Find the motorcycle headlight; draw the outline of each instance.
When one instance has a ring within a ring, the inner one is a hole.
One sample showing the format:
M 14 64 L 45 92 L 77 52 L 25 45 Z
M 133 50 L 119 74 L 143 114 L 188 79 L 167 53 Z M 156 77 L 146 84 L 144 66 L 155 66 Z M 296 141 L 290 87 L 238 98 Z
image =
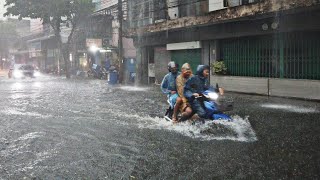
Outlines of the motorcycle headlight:
M 18 71 L 14 71 L 14 77 L 19 78 L 21 78 L 23 76 L 22 72 Z
M 218 93 L 208 93 L 209 98 L 213 100 L 217 100 L 219 96 Z
M 40 72 L 36 71 L 35 70 L 34 75 L 35 77 L 39 77 L 40 76 Z

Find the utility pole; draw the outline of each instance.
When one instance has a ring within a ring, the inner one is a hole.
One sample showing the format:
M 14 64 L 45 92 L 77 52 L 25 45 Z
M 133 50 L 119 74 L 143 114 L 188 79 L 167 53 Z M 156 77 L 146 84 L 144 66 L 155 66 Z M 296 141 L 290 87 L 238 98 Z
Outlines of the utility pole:
M 119 38 L 118 42 L 119 54 L 119 83 L 122 83 L 124 79 L 124 74 L 123 57 L 123 51 L 122 32 L 123 21 L 122 4 L 122 0 L 118 0 L 118 13 L 119 29 Z

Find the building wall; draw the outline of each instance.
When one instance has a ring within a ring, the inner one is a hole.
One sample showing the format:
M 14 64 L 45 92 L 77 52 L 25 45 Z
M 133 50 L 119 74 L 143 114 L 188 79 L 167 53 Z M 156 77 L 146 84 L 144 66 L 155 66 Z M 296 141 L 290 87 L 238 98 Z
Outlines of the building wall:
M 227 91 L 237 92 L 248 93 L 252 93 L 264 95 L 268 95 L 268 79 L 266 78 L 257 78 L 247 77 L 227 76 L 211 76 L 210 79 L 210 83 L 211 85 L 215 85 L 217 83 Z
M 273 96 L 288 97 L 307 99 L 320 100 L 320 96 L 319 92 L 320 86 L 320 81 L 314 80 L 293 80 L 285 79 L 263 78 L 244 77 L 226 76 L 210 76 L 210 82 L 213 86 L 216 82 L 217 83 L 227 91 L 237 92 L 244 93 L 249 93 L 265 95 Z
M 171 59 L 171 54 L 169 50 L 168 52 L 165 46 L 161 47 L 158 47 L 154 48 L 154 55 L 155 73 L 155 82 L 160 84 L 163 78 L 168 72 L 167 68 L 167 64 L 169 63 Z
M 311 31 L 318 31 L 320 28 L 320 23 L 313 19 L 318 19 L 319 13 L 316 9 L 317 2 L 312 0 L 292 0 L 294 1 L 282 0 L 278 1 L 272 0 L 266 0 L 259 3 L 255 3 L 238 7 L 236 3 L 232 5 L 237 7 L 232 7 L 212 12 L 204 16 L 190 17 L 186 17 L 175 19 L 160 23 L 143 27 L 142 26 L 132 31 L 134 36 L 138 36 L 136 44 L 136 47 L 144 47 L 163 46 L 172 43 L 183 43 L 193 41 L 201 41 L 203 45 L 201 52 L 201 63 L 208 64 L 217 60 L 222 60 L 226 52 L 226 48 L 221 49 L 225 40 L 236 39 L 243 36 L 246 40 L 249 36 L 254 39 L 258 37 L 268 35 L 272 37 L 290 31 L 301 31 L 306 34 Z M 239 54 L 239 47 L 237 57 L 247 59 L 243 56 L 248 55 L 252 61 L 258 60 L 248 53 L 250 48 Z M 286 50 L 291 48 L 282 48 L 282 53 L 285 57 Z M 248 46 L 248 42 L 241 45 L 242 49 Z M 310 46 L 317 50 L 318 45 Z M 257 49 L 259 46 L 254 46 L 251 50 Z M 311 48 L 308 48 L 309 52 L 304 52 L 305 55 L 310 52 Z M 299 65 L 304 68 L 306 65 Z M 265 68 L 262 63 L 261 68 Z M 308 57 L 303 55 L 300 57 Z M 301 58 L 297 56 L 293 58 Z M 309 42 L 305 41 L 306 45 Z M 248 66 L 243 66 L 244 69 Z M 252 81 L 253 85 L 256 82 Z M 156 79 L 162 79 L 160 77 Z M 172 52 L 171 59 L 172 61 Z
M 40 19 L 33 19 L 31 20 L 30 21 L 30 31 L 33 33 L 39 33 L 43 31 L 43 27 L 42 22 Z
M 152 25 L 146 26 L 141 25 L 137 28 L 130 29 L 130 34 L 134 35 L 137 33 L 137 29 L 139 33 L 153 32 L 157 32 L 164 31 L 170 29 L 176 29 L 186 27 L 190 27 L 194 26 L 199 25 L 211 24 L 243 17 L 259 15 L 266 14 L 274 12 L 288 10 L 298 8 L 309 7 L 320 4 L 320 2 L 316 0 L 265 0 L 258 3 L 253 3 L 253 4 L 231 7 L 212 12 L 202 16 L 192 16 L 175 19 Z
M 269 94 L 272 96 L 293 97 L 298 98 L 309 99 L 320 100 L 320 92 L 319 94 L 320 86 L 320 81 L 308 80 L 298 80 L 278 79 L 271 79 L 270 81 L 269 90 Z
M 8 18 L 7 21 L 13 23 L 19 36 L 23 36 L 22 37 L 26 36 L 30 34 L 30 20 L 26 20 L 26 19 L 21 20 L 10 18 Z
M 124 56 L 126 58 L 135 58 L 136 56 L 136 49 L 133 44 L 133 39 L 127 38 L 123 38 L 123 42 Z

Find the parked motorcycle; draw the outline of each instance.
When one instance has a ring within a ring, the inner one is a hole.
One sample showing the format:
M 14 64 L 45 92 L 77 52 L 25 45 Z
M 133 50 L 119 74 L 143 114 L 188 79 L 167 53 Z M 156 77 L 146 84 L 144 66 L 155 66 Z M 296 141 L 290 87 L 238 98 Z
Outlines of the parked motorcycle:
M 90 77 L 100 79 L 107 79 L 107 77 L 108 73 L 106 69 L 96 64 L 93 64 L 92 68 L 86 73 L 88 73 L 88 77 Z

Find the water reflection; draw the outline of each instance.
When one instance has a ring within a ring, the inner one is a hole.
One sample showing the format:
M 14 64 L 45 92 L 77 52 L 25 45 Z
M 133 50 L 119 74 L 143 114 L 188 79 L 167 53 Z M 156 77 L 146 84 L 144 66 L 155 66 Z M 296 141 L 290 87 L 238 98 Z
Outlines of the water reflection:
M 19 82 L 16 82 L 12 84 L 11 87 L 12 90 L 22 90 L 24 87 L 23 83 Z
M 119 89 L 127 91 L 147 91 L 150 89 L 145 87 L 130 86 L 122 86 L 120 87 L 119 88 Z
M 302 113 L 316 113 L 320 112 L 318 111 L 314 108 L 308 108 L 296 106 L 291 105 L 287 105 L 283 104 L 285 105 L 275 104 L 262 104 L 261 107 L 273 109 L 283 110 L 291 112 Z
M 37 81 L 38 82 L 33 82 L 32 85 L 33 87 L 40 88 L 42 87 L 42 83 Z

